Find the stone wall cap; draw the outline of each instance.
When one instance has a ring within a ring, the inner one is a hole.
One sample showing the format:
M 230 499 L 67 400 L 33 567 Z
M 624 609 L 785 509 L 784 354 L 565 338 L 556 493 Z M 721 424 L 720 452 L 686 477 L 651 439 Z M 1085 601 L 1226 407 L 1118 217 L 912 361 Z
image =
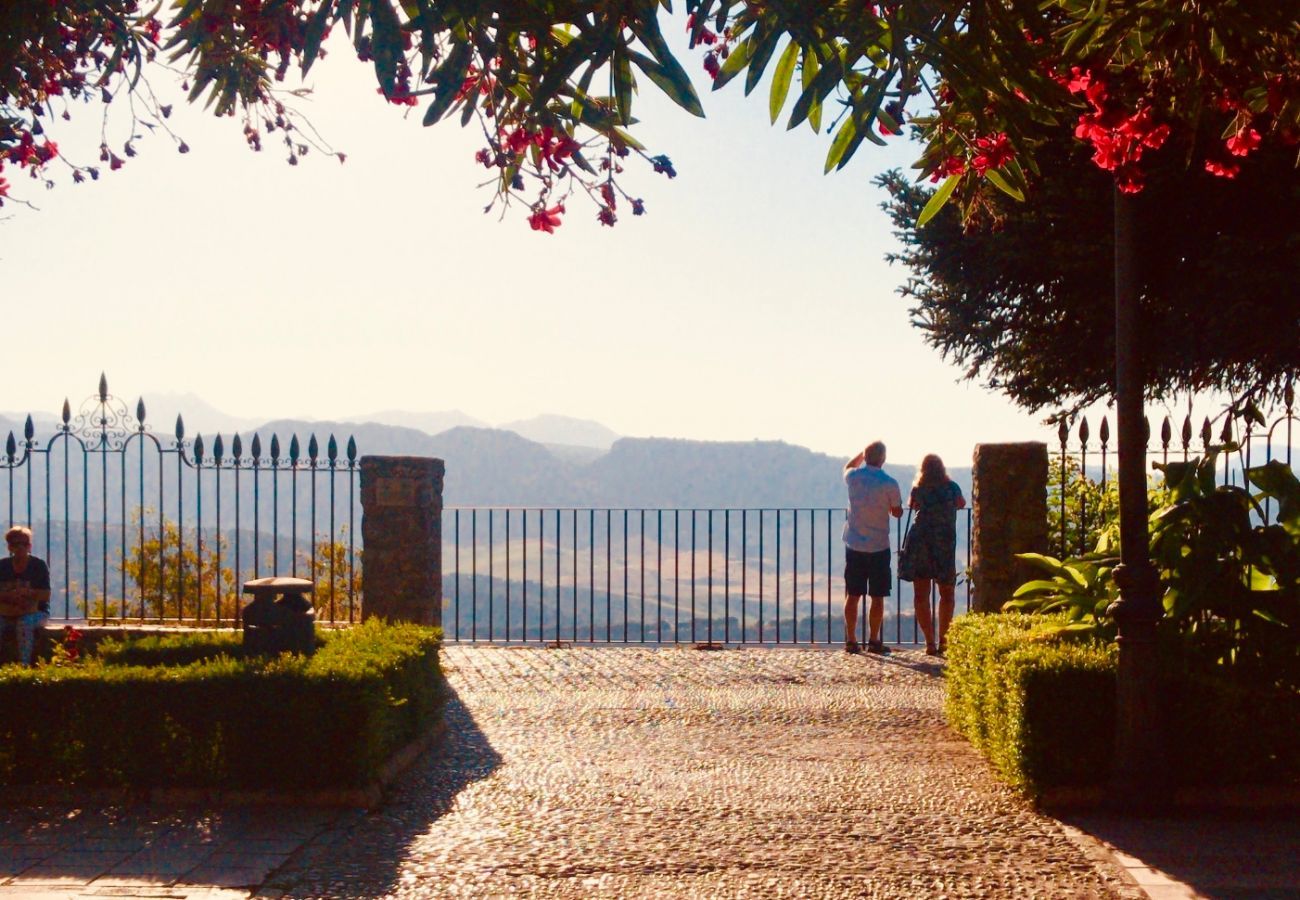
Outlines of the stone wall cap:
M 432 464 L 445 465 L 445 461 L 439 457 L 406 455 L 364 455 L 358 460 L 362 463 L 373 463 L 379 461 L 421 465 L 427 465 Z
M 1041 441 L 1023 441 L 1019 442 L 991 442 L 977 443 L 975 446 L 976 452 L 981 448 L 1023 448 L 1028 449 L 1041 447 L 1046 448 L 1046 443 Z
M 293 577 L 274 576 L 255 579 L 247 581 L 243 584 L 243 593 L 253 594 L 272 593 L 301 593 L 313 591 L 315 586 L 313 582 L 307 579 Z

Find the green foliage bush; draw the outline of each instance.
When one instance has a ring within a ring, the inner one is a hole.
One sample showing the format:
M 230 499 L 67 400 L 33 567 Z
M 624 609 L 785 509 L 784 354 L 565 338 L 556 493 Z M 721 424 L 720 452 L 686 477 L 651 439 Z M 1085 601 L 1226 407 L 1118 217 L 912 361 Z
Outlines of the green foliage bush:
M 105 645 L 93 656 L 76 666 L 0 667 L 0 784 L 57 783 L 97 786 L 299 789 L 356 786 L 370 782 L 389 755 L 430 727 L 440 707 L 444 690 L 438 661 L 439 631 L 412 625 L 389 625 L 375 620 L 350 629 L 320 633 L 320 648 L 313 657 L 241 658 L 237 635 L 210 633 L 154 637 Z
M 1004 780 L 1036 797 L 1053 788 L 1100 786 L 1109 781 L 1113 760 L 1117 647 L 1112 643 L 1072 635 L 1061 627 L 1070 621 L 1068 615 L 1001 614 L 963 616 L 952 624 L 948 656 L 946 711 L 949 722 L 981 751 Z M 1162 709 L 1167 713 L 1167 757 L 1163 764 L 1175 786 L 1254 784 L 1284 785 L 1300 782 L 1300 693 L 1239 678 L 1229 669 L 1208 669 L 1184 641 L 1168 638 L 1163 645 Z
M 1035 795 L 1050 787 L 1100 784 L 1109 776 L 1113 751 L 1116 659 L 1113 650 L 1095 641 L 1063 641 L 1051 636 L 1062 624 L 1053 617 L 1001 614 L 963 616 L 953 623 L 948 657 L 946 710 L 949 722 L 987 756 L 997 772 L 1009 783 Z

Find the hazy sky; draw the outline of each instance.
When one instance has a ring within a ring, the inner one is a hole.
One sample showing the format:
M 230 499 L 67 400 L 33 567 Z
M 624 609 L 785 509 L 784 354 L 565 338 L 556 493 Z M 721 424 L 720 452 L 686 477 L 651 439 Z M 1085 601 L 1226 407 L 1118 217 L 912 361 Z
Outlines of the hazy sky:
M 845 172 L 821 175 L 827 139 L 768 125 L 764 88 L 745 101 L 738 82 L 705 99 L 708 121 L 693 120 L 646 87 L 638 104 L 639 138 L 672 158 L 680 174 L 673 182 L 634 164 L 624 185 L 644 198 L 649 214 L 602 229 L 588 203 L 575 201 L 555 236 L 530 231 L 521 210 L 483 216 L 490 194 L 475 187 L 486 175 L 471 159 L 482 140 L 452 120 L 430 129 L 377 97 L 372 72 L 338 47 L 311 75 L 314 96 L 300 105 L 323 134 L 349 157 L 346 165 L 314 156 L 292 169 L 272 140 L 260 155 L 245 149 L 237 119 L 217 121 L 179 103 L 172 123 L 193 150 L 181 156 L 164 135 L 147 136 L 125 168 L 78 187 L 65 178 L 48 194 L 11 171 L 5 174 L 40 211 L 7 206 L 0 224 L 0 277 L 11 309 L 0 410 L 57 411 L 66 395 L 77 405 L 106 371 L 113 392 L 132 403 L 141 392 L 192 392 L 233 416 L 336 418 L 385 409 L 462 411 L 494 423 L 549 412 L 599 420 L 621 434 L 716 439 L 779 439 L 846 456 L 879 435 L 900 463 L 933 449 L 961 466 L 976 442 L 1045 438 L 1049 431 L 996 393 L 958 381 L 959 372 L 922 343 L 896 290 L 906 273 L 881 259 L 894 244 L 873 175 L 916 158 L 916 147 L 863 148 Z M 101 107 L 93 103 L 78 120 L 79 141 L 67 130 L 54 135 L 66 152 L 87 163 L 96 157 Z M 108 141 L 121 152 L 127 121 L 116 110 Z

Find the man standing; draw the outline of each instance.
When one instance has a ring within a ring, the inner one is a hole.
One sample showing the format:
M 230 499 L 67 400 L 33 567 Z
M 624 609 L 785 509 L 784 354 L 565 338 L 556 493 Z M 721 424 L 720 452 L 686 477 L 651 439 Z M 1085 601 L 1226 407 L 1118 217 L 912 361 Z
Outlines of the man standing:
M 881 441 L 871 443 L 845 465 L 844 476 L 849 502 L 844 530 L 846 598 L 844 612 L 846 653 L 861 653 L 861 648 L 856 638 L 859 602 L 864 595 L 870 596 L 868 653 L 889 654 L 881 638 L 885 596 L 889 596 L 892 577 L 889 529 L 889 517 L 899 518 L 902 514 L 901 494 L 897 481 L 882 471 L 887 449 Z

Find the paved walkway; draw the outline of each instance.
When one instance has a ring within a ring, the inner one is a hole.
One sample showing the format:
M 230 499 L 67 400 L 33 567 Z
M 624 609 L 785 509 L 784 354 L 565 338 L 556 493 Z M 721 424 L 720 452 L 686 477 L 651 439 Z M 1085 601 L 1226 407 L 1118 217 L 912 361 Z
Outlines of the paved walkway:
M 1060 822 L 1038 814 L 994 780 L 979 757 L 943 724 L 941 669 L 914 650 L 883 659 L 816 649 L 699 651 L 626 648 L 528 649 L 451 647 L 444 654 L 452 690 L 447 741 L 393 785 L 391 802 L 375 812 L 38 809 L 0 811 L 0 897 L 416 897 L 529 895 L 543 897 L 1020 897 L 1066 898 L 1300 897 L 1300 831 L 1293 820 L 1271 824 L 1218 822 L 1131 823 L 1096 817 Z

